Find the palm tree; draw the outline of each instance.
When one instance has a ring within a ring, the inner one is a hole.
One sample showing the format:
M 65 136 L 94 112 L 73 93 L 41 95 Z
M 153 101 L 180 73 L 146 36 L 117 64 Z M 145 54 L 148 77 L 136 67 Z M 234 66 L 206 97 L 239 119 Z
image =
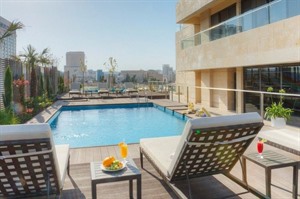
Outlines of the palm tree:
M 16 30 L 23 29 L 24 27 L 24 26 L 21 22 L 17 21 L 13 21 L 8 28 L 4 33 L 4 34 L 0 36 L 0 43 L 6 38 L 12 35 Z
M 35 64 L 37 63 L 38 59 L 38 53 L 37 53 L 35 48 L 31 45 L 28 45 L 26 50 L 25 48 L 25 53 L 20 55 L 20 57 L 23 57 L 28 70 L 31 71 L 30 74 L 30 96 L 32 97 L 36 97 L 37 91 L 36 83 L 36 79 Z
M 38 57 L 38 61 L 41 65 L 42 63 L 42 66 L 46 66 L 51 63 L 51 58 L 49 56 L 50 49 L 49 48 L 45 48 L 39 55 Z

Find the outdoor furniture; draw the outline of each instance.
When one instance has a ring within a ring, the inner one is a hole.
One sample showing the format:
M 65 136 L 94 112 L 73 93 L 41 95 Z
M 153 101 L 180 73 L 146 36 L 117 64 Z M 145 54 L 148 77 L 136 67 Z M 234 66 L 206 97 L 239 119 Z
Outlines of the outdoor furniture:
M 122 170 L 113 172 L 106 172 L 102 171 L 101 166 L 102 162 L 92 162 L 90 163 L 91 175 L 92 198 L 92 199 L 96 199 L 97 197 L 97 192 L 96 194 L 97 188 L 97 184 L 121 181 L 129 180 L 129 197 L 133 199 L 133 180 L 137 180 L 137 199 L 141 199 L 141 174 L 139 170 L 131 158 L 127 158 L 128 162 L 126 166 L 127 167 Z
M 298 173 L 299 165 L 300 161 L 294 160 L 284 156 L 273 151 L 264 151 L 263 154 L 263 158 L 260 158 L 256 152 L 248 154 L 243 155 L 242 157 L 243 165 L 245 173 L 243 180 L 246 184 L 247 182 L 246 161 L 247 160 L 248 160 L 264 168 L 265 170 L 265 176 L 266 196 L 270 198 L 271 198 L 271 170 L 273 169 L 277 169 L 291 166 L 292 168 L 293 166 L 293 186 L 292 190 L 293 194 L 293 198 L 297 199 L 298 193 Z
M 245 113 L 245 114 L 225 116 L 201 118 L 192 119 L 188 120 L 181 136 L 175 136 L 156 138 L 140 139 L 140 154 L 141 166 L 143 169 L 143 156 L 145 156 L 172 189 L 177 193 L 179 197 L 186 197 L 178 190 L 173 182 L 186 179 L 189 183 L 189 179 L 192 178 L 217 174 L 223 174 L 238 183 L 244 185 L 242 181 L 230 174 L 231 170 L 263 126 L 262 118 L 256 113 Z
M 80 96 L 82 94 L 80 90 L 80 83 L 76 82 L 73 82 L 71 85 L 71 90 L 69 92 L 69 98 L 70 96 L 71 95 L 79 95 Z
M 41 124 L 4 125 L 0 127 L 0 198 L 7 198 L 15 197 L 19 198 L 35 196 L 40 196 L 59 195 L 63 188 L 66 173 L 67 169 L 69 174 L 69 145 L 54 145 L 51 130 L 48 124 L 45 123 Z
M 133 93 L 138 93 L 138 90 L 134 88 L 134 84 L 131 82 L 125 82 L 124 84 L 125 88 L 125 92 L 129 94 L 127 95 L 131 95 Z
M 109 96 L 109 92 L 107 83 L 98 83 L 98 95 L 107 94 L 105 95 Z

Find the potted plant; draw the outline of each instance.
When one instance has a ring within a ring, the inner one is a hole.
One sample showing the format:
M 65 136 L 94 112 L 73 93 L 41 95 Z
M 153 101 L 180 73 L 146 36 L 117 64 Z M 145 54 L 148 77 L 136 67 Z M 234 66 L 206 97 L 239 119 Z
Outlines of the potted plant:
M 283 105 L 283 96 L 280 96 L 280 100 L 278 103 L 274 102 L 272 102 L 271 106 L 267 107 L 265 110 L 265 118 L 266 118 L 271 120 L 271 126 L 273 127 L 282 128 L 286 125 L 286 121 L 290 118 L 293 111 L 289 108 L 284 108 Z M 280 89 L 282 90 L 279 90 L 279 93 L 285 93 L 284 89 Z M 272 88 L 268 88 L 268 91 L 273 91 L 273 89 Z

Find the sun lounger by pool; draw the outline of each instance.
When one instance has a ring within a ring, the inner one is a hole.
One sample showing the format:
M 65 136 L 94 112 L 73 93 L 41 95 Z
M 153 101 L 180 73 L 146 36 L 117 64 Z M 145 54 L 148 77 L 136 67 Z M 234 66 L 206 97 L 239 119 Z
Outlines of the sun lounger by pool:
M 69 165 L 69 145 L 54 145 L 51 130 L 48 124 L 33 124 L 11 125 L 6 125 L 0 126 L 0 198 L 8 198 L 15 197 L 20 198 L 36 196 L 40 196 L 59 195 L 63 187 L 65 178 Z
M 237 180 L 230 174 L 231 170 L 263 126 L 262 118 L 256 113 L 245 113 L 245 114 L 225 116 L 192 119 L 187 122 L 185 127 L 181 136 L 176 136 L 156 138 L 140 139 L 140 155 L 141 165 L 143 168 L 143 156 L 145 156 L 172 189 L 181 197 L 185 197 L 176 187 L 173 182 L 193 178 L 217 174 L 223 174 L 233 180 Z
M 138 90 L 134 88 L 134 84 L 131 82 L 126 82 L 124 83 L 125 87 L 125 92 L 129 94 L 128 95 L 132 94 L 133 93 L 138 93 Z
M 80 96 L 82 94 L 80 90 L 80 83 L 76 82 L 73 82 L 71 85 L 71 90 L 69 92 L 69 96 L 72 95 L 79 95 Z
M 109 97 L 109 91 L 107 87 L 107 83 L 98 83 L 98 90 L 99 88 L 98 93 L 99 95 L 104 94 L 108 95 Z

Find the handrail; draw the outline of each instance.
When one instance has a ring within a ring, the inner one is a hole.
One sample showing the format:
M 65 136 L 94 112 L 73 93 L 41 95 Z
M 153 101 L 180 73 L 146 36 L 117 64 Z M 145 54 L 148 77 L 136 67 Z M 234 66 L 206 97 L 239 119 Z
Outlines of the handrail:
M 249 90 L 239 89 L 224 88 L 208 87 L 197 86 L 184 84 L 177 84 L 177 85 L 173 87 L 177 88 L 175 87 L 177 86 L 179 90 L 181 86 L 182 87 L 186 87 L 187 89 L 191 88 L 200 89 L 207 89 L 211 90 L 228 91 L 238 92 L 249 93 L 256 93 L 260 95 L 260 113 L 262 117 L 264 114 L 264 96 L 265 94 L 270 95 L 284 96 L 295 97 L 299 97 L 300 99 L 300 94 L 282 93 L 276 92 L 258 91 Z M 178 95 L 179 101 L 180 103 L 180 92 Z M 187 103 L 189 100 L 187 96 L 187 98 Z M 173 100 L 173 95 L 172 97 L 172 102 Z
M 258 91 L 251 90 L 237 89 L 225 88 L 209 87 L 196 86 L 184 84 L 177 84 L 177 86 L 185 87 L 189 87 L 203 89 L 207 89 L 216 90 L 227 91 L 244 92 L 253 93 L 264 94 L 281 95 L 285 96 L 300 97 L 300 94 L 281 93 L 277 92 Z
M 183 50 L 185 48 L 191 47 L 188 45 L 185 47 L 183 47 L 183 43 L 186 42 L 194 42 L 196 37 L 202 38 L 199 36 L 219 27 L 226 26 L 226 24 L 230 24 L 232 22 L 243 18 L 254 13 L 266 8 L 269 8 L 274 5 L 287 0 L 276 0 L 278 1 L 274 1 L 267 4 L 254 9 L 244 13 L 231 18 L 225 21 L 214 26 L 199 32 L 191 36 L 186 37 L 179 41 L 176 42 L 181 42 Z M 221 37 L 220 38 L 222 38 L 239 33 L 240 32 L 244 32 L 243 29 L 240 29 L 234 33 L 232 33 L 228 35 L 226 34 Z M 253 29 L 259 27 L 261 26 L 259 26 L 252 27 L 249 29 Z M 200 45 L 201 43 L 200 41 L 198 44 L 194 44 L 193 46 Z M 270 17 L 268 23 L 269 24 L 274 23 L 270 21 Z M 290 17 L 285 16 L 283 19 L 289 18 Z M 271 10 L 267 11 L 270 12 L 270 11 Z M 238 28 L 238 26 L 235 27 Z M 218 39 L 220 39 L 219 38 L 215 38 Z M 210 38 L 209 40 L 211 41 Z M 236 25 L 238 25 L 237 23 Z M 248 28 L 247 30 L 249 30 Z

